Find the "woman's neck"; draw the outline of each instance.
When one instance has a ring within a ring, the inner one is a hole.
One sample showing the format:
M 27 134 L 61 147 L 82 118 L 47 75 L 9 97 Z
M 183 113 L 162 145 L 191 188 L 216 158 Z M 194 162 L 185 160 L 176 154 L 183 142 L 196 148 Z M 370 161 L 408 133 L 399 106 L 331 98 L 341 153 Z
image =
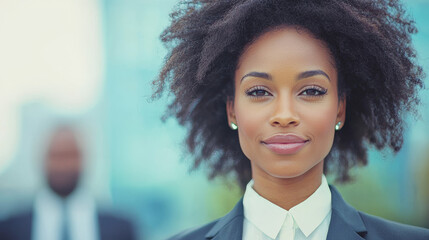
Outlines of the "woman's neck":
M 315 192 L 321 184 L 323 169 L 323 161 L 305 173 L 299 176 L 291 178 L 282 178 L 274 177 L 265 173 L 261 173 L 262 169 L 252 168 L 252 173 L 254 182 L 253 189 L 261 196 L 284 209 L 288 210 L 302 202 Z

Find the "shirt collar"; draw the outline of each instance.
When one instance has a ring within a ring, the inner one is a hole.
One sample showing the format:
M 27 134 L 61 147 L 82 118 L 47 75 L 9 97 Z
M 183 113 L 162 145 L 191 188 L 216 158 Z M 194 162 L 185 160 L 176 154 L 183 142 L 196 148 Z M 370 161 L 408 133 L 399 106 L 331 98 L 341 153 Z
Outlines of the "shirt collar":
M 325 176 L 323 174 L 321 184 L 317 190 L 312 195 L 302 202 L 292 208 L 288 211 L 278 206 L 259 195 L 253 188 L 253 179 L 247 185 L 243 199 L 244 215 L 246 219 L 252 223 L 265 234 L 274 240 L 280 231 L 287 214 L 291 214 L 294 220 L 295 224 L 299 227 L 302 232 L 307 237 L 321 224 L 324 219 L 331 211 L 331 193 Z

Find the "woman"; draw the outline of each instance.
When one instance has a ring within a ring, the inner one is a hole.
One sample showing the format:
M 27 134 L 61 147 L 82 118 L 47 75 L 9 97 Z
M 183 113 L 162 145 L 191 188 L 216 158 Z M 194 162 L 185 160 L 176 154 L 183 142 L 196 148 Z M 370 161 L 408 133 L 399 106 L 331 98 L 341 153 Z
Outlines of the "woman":
M 195 0 L 183 2 L 172 16 L 172 23 L 162 35 L 162 40 L 170 46 L 170 52 L 157 82 L 157 94 L 162 93 L 166 85 L 175 96 L 167 114 L 176 116 L 180 123 L 188 128 L 187 145 L 194 158 L 194 168 L 204 164 L 211 168 L 211 177 L 233 173 L 246 191 L 244 196 L 232 211 L 222 218 L 196 229 L 176 235 L 173 239 L 429 239 L 429 230 L 390 222 L 358 211 L 346 204 L 335 188 L 327 184 L 324 173 L 335 173 L 340 181 L 348 181 L 350 167 L 367 164 L 367 148 L 372 145 L 379 149 L 390 148 L 396 153 L 402 146 L 403 113 L 413 110 L 418 101 L 416 93 L 422 86 L 423 71 L 415 62 L 415 52 L 411 44 L 410 35 L 416 32 L 413 21 L 407 18 L 400 3 L 392 0 L 328 0 L 324 1 L 312 0 L 229 0 L 221 1 Z

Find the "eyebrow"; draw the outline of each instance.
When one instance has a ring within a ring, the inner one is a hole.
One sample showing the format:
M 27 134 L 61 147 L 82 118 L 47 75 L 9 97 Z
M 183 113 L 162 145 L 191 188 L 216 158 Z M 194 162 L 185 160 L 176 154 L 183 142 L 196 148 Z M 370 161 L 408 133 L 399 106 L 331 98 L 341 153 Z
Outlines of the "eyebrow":
M 262 79 L 272 80 L 272 78 L 270 74 L 263 72 L 251 72 L 246 74 L 241 78 L 240 82 L 241 80 L 242 82 L 244 78 L 248 77 L 252 76 L 250 77 L 264 78 Z
M 304 78 L 308 78 L 316 75 L 321 75 L 325 76 L 330 82 L 330 79 L 328 75 L 328 74 L 321 70 L 312 70 L 310 71 L 306 71 L 299 74 L 297 78 L 299 80 Z
M 298 75 L 297 80 L 301 80 L 302 79 L 311 77 L 316 75 L 320 75 L 324 76 L 330 81 L 328 74 L 321 70 L 310 70 L 312 71 L 307 71 L 303 72 Z M 249 77 L 254 77 L 261 78 L 269 80 L 272 80 L 272 76 L 270 74 L 263 72 L 252 72 L 245 74 L 241 79 L 240 81 L 243 81 L 244 78 Z

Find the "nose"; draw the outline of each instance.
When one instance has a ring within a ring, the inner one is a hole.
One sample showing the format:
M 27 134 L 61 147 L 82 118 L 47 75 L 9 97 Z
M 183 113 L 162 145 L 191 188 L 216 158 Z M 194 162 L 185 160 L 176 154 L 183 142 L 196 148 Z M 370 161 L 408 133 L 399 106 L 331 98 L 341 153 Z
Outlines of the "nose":
M 270 123 L 272 126 L 279 127 L 298 126 L 300 123 L 299 117 L 297 113 L 295 103 L 294 105 L 293 99 L 289 98 L 280 98 L 273 104 L 275 104 L 273 113 L 270 119 Z

